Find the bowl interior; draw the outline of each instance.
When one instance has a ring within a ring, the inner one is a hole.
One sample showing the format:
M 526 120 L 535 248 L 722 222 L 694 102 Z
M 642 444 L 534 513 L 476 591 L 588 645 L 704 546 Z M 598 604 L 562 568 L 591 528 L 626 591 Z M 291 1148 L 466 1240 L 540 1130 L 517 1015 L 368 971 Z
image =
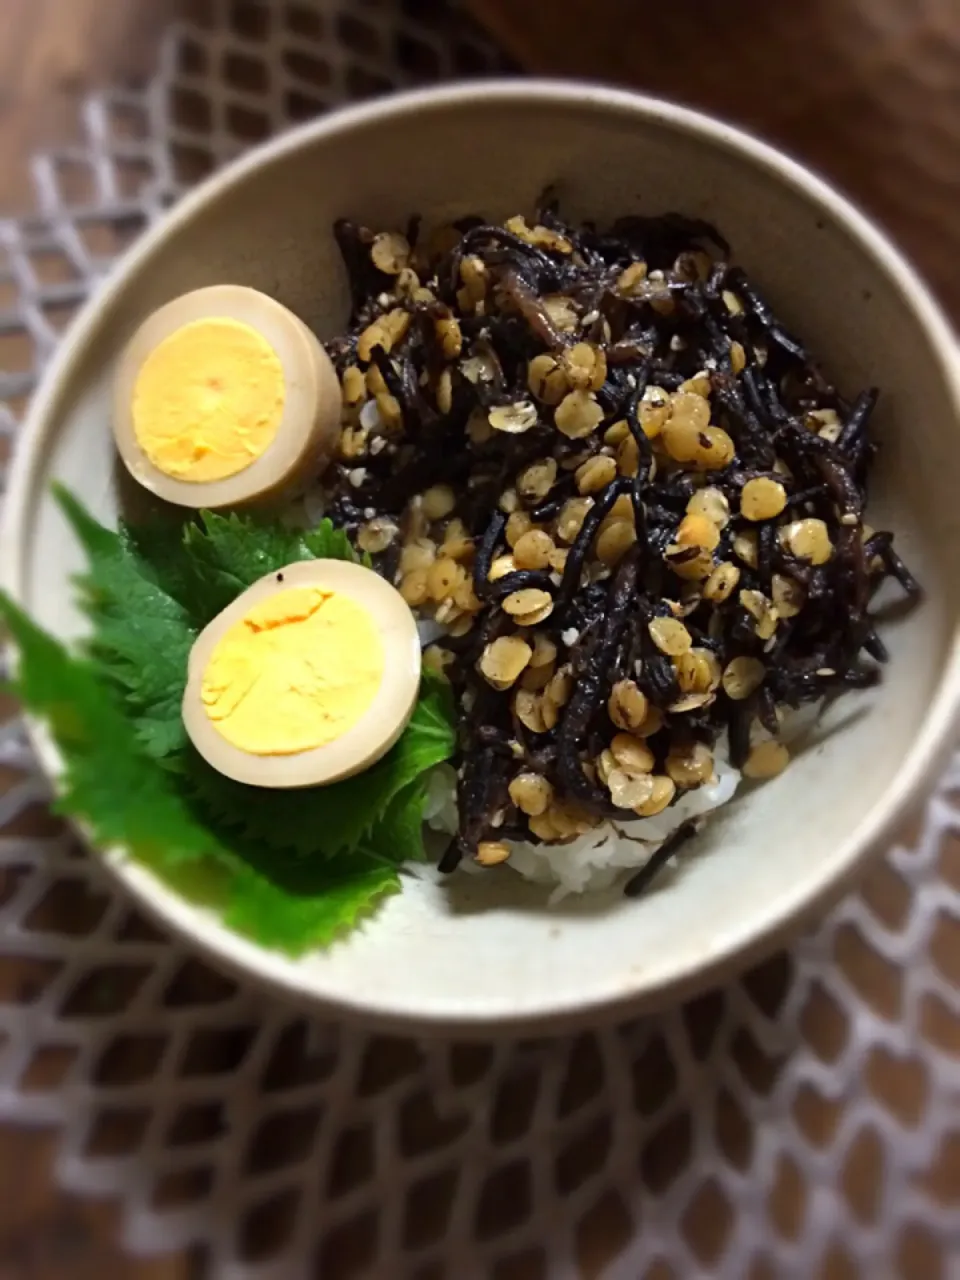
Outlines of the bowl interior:
M 275 295 L 327 338 L 344 325 L 347 291 L 330 230 L 334 217 L 348 214 L 379 226 L 402 225 L 413 211 L 433 222 L 469 212 L 503 215 L 528 210 L 546 185 L 555 184 L 565 213 L 601 220 L 628 212 L 677 209 L 715 221 L 789 327 L 805 338 L 834 378 L 852 394 L 874 382 L 884 389 L 875 424 L 883 445 L 871 494 L 870 524 L 895 529 L 902 553 L 928 588 L 920 611 L 884 629 L 893 659 L 881 690 L 840 703 L 784 776 L 734 803 L 706 832 L 680 870 L 646 899 L 628 902 L 615 893 L 546 910 L 544 895 L 506 871 L 481 877 L 459 875 L 442 884 L 416 877 L 363 929 L 324 954 L 293 962 L 236 938 L 204 911 L 180 899 L 138 866 L 123 863 L 120 874 L 172 923 L 196 936 L 228 962 L 312 997 L 385 1020 L 413 1019 L 462 1025 L 583 1017 L 707 973 L 788 919 L 838 880 L 905 798 L 942 733 L 944 673 L 955 654 L 960 506 L 956 501 L 958 415 L 937 321 L 922 296 L 908 298 L 898 261 L 826 190 L 740 136 L 670 108 L 614 93 L 528 85 L 441 93 L 412 105 L 397 100 L 317 124 L 261 153 L 177 208 L 163 229 L 135 251 L 81 325 L 34 419 L 11 499 L 6 581 L 44 625 L 67 637 L 82 630 L 68 581 L 81 559 L 47 493 L 52 478 L 68 484 L 103 518 L 114 519 L 119 502 L 110 431 L 110 382 L 117 355 L 133 328 L 149 311 L 185 290 L 222 282 L 250 285 Z

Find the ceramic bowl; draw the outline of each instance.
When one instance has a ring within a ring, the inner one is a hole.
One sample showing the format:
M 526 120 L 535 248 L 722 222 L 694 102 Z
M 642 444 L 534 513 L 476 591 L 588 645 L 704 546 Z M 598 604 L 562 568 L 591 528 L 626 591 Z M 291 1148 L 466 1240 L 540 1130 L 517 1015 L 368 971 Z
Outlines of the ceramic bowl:
M 630 1012 L 717 980 L 784 937 L 839 889 L 867 852 L 881 845 L 934 778 L 949 742 L 960 690 L 957 638 L 960 600 L 960 381 L 952 334 L 920 280 L 876 229 L 831 188 L 782 155 L 722 123 L 662 102 L 598 87 L 528 81 L 476 84 L 395 97 L 321 118 L 254 151 L 181 201 L 124 259 L 74 325 L 37 395 L 21 439 L 6 502 L 2 582 L 43 625 L 68 638 L 83 631 L 70 582 L 82 559 L 48 493 L 51 480 L 64 481 L 104 520 L 116 518 L 118 501 L 110 426 L 110 386 L 120 348 L 145 315 L 181 292 L 224 281 L 253 286 L 275 295 L 326 338 L 342 328 L 348 311 L 345 282 L 330 229 L 336 216 L 350 215 L 380 226 L 401 225 L 413 211 L 439 221 L 478 210 L 500 216 L 530 209 L 541 190 L 554 183 L 566 214 L 601 220 L 629 212 L 677 209 L 715 221 L 790 328 L 802 335 L 843 388 L 883 387 L 875 425 L 883 446 L 871 490 L 870 523 L 895 529 L 902 552 L 928 590 L 923 607 L 885 627 L 892 658 L 881 689 L 840 703 L 784 775 L 728 806 L 654 893 L 629 901 L 614 891 L 547 909 L 543 893 L 507 871 L 435 882 L 413 878 L 365 927 L 326 952 L 294 961 L 252 945 L 114 850 L 107 858 L 135 899 L 224 964 L 331 1012 L 426 1030 L 484 1033 L 576 1025 Z M 60 761 L 48 739 L 33 730 L 44 768 L 55 775 Z

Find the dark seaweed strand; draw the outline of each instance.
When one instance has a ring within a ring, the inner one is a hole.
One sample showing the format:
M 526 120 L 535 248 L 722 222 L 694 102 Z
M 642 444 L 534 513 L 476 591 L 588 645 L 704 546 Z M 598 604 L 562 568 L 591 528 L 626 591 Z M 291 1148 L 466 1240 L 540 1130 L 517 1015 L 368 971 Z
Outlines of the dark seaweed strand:
M 502 537 L 507 523 L 506 513 L 496 508 L 476 550 L 473 573 L 474 587 L 478 595 L 482 596 L 486 594 L 489 588 L 489 573 L 498 544 Z
M 544 589 L 552 594 L 553 584 L 550 573 L 544 570 L 518 570 L 508 574 L 492 583 L 488 581 L 485 585 L 485 593 L 487 598 L 491 600 L 500 600 L 518 590 L 533 588 Z
M 568 555 L 557 598 L 559 604 L 568 603 L 578 588 L 586 556 L 592 545 L 598 529 L 620 495 L 631 491 L 631 482 L 624 477 L 610 483 L 603 491 L 586 516 Z
M 625 627 L 631 602 L 636 596 L 639 573 L 639 555 L 631 552 L 621 564 L 613 581 L 606 604 L 606 614 L 602 633 L 579 674 L 575 691 L 565 709 L 558 736 L 558 753 L 559 775 L 567 793 L 575 798 L 604 812 L 609 808 L 609 802 L 600 788 L 587 777 L 582 768 L 581 749 L 587 738 L 590 724 L 597 712 L 613 661 Z
M 843 427 L 837 441 L 837 446 L 841 453 L 856 456 L 863 444 L 870 419 L 877 403 L 879 395 L 879 389 L 872 386 L 861 393 Z
M 610 229 L 567 225 L 549 202 L 534 235 L 467 218 L 457 224 L 458 245 L 433 254 L 429 236 L 418 233 L 413 260 L 421 295 L 374 267 L 372 230 L 345 221 L 335 227 L 355 303 L 351 329 L 327 346 L 340 374 L 357 364 L 360 333 L 386 312 L 407 310 L 412 323 L 391 349 L 374 349 L 372 360 L 402 412 L 402 427 L 362 459 L 345 459 L 332 470 L 330 511 L 337 523 L 359 537 L 371 515 L 396 517 L 403 539 L 419 536 L 409 500 L 432 484 L 448 483 L 457 495 L 456 515 L 473 537 L 472 584 L 480 605 L 471 629 L 443 640 L 461 710 L 458 768 L 462 828 L 440 864 L 446 870 L 484 841 L 520 837 L 527 824 L 506 791 L 517 771 L 531 771 L 551 782 L 556 796 L 598 817 L 621 816 L 591 767 L 616 731 L 606 712 L 614 681 L 633 677 L 666 721 L 650 741 L 660 772 L 675 734 L 712 744 L 726 733 L 732 762 L 741 768 L 750 753 L 751 726 L 758 720 L 774 733 L 779 711 L 874 683 L 887 654 L 869 607 L 881 584 L 893 579 L 912 600 L 921 590 L 884 530 L 864 539 L 865 478 L 876 447 L 869 434 L 877 388 L 846 402 L 826 379 L 741 268 L 728 264 L 729 246 L 709 224 L 677 215 L 623 218 Z M 732 514 L 713 559 L 735 563 L 742 574 L 732 598 L 713 608 L 684 575 L 698 558 L 697 548 L 677 546 L 678 530 L 701 479 L 648 438 L 640 419 L 648 386 L 671 394 L 705 371 L 710 381 L 711 421 L 729 432 L 737 453 L 731 465 L 704 478 L 726 496 Z M 511 551 L 506 510 L 517 509 L 555 538 L 568 501 L 578 498 L 575 470 L 600 452 L 607 427 L 623 420 L 640 454 L 639 474 L 618 476 L 596 493 L 562 568 L 519 568 L 490 582 L 492 560 Z M 514 713 L 513 690 L 494 690 L 477 670 L 487 646 L 517 632 L 550 640 L 575 684 L 555 726 L 536 734 Z M 671 612 L 694 591 L 682 613 L 696 646 L 710 650 L 724 668 L 736 655 L 760 658 L 766 677 L 752 698 L 733 702 L 720 690 L 712 703 L 682 715 L 669 709 L 680 693 L 676 662 L 655 648 L 646 624 Z M 554 408 L 535 401 L 527 378 L 530 361 L 546 353 L 562 363 L 577 342 L 603 351 L 608 375 L 595 394 L 605 419 L 589 439 L 566 439 L 553 426 Z M 796 580 L 806 594 L 798 615 L 780 620 L 770 642 L 761 642 L 739 592 L 771 593 L 777 574 Z M 637 542 L 619 565 L 603 572 L 595 557 L 598 535 L 620 495 L 630 496 Z M 795 558 L 783 539 L 785 524 L 811 518 L 826 522 L 833 553 L 823 565 Z M 781 516 L 750 525 L 739 511 L 744 486 L 758 477 L 784 484 L 787 505 Z M 470 433 L 467 425 L 496 406 L 535 404 L 538 422 L 526 434 Z M 540 625 L 520 625 L 503 609 L 505 598 L 525 589 L 553 596 L 553 613 Z M 556 479 L 546 492 L 514 492 L 522 469 L 545 457 L 557 463 Z M 460 297 L 468 257 L 486 273 L 485 305 L 479 312 Z M 463 343 L 458 358 L 443 353 L 438 325 L 454 320 Z M 671 840 L 630 883 L 639 893 L 675 848 Z M 757 537 L 757 565 L 737 559 L 736 538 L 747 531 Z M 841 425 L 834 443 L 811 414 L 824 409 L 838 413 Z M 381 571 L 399 581 L 400 546 L 374 559 Z M 618 284 L 624 271 L 643 261 L 648 273 L 627 293 Z M 436 408 L 437 379 L 449 368 L 450 412 Z M 485 375 L 467 377 L 465 360 L 485 361 Z M 442 522 L 429 533 L 442 541 Z M 729 306 L 729 290 L 744 310 Z
M 684 844 L 688 842 L 698 831 L 698 822 L 692 818 L 683 823 L 656 849 L 643 867 L 627 881 L 624 887 L 624 894 L 629 897 L 636 897 L 643 894 Z

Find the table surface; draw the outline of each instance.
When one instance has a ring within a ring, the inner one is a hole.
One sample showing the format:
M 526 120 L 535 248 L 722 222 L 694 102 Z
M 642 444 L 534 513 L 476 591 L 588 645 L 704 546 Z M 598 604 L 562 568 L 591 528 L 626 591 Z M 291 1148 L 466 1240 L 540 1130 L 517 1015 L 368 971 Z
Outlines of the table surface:
M 83 98 L 102 85 L 141 81 L 150 73 L 159 33 L 189 0 L 0 0 L 0 215 L 21 213 L 31 205 L 30 155 L 41 148 L 71 141 Z M 118 1247 L 119 1218 L 112 1206 L 64 1195 L 52 1184 L 51 1167 L 58 1134 L 0 1128 L 0 1280 L 187 1280 L 198 1273 L 197 1260 L 186 1255 L 157 1260 L 130 1259 Z M 511 0 L 472 0 L 472 7 L 522 63 L 538 70 L 594 75 L 657 84 L 657 65 L 645 62 L 642 73 L 630 65 L 616 39 L 617 22 L 604 25 L 590 19 L 591 0 L 564 0 L 566 13 L 583 20 L 559 24 L 547 19 L 552 10 L 517 5 Z M 921 218 L 904 224 L 902 238 L 921 260 L 935 252 Z M 960 272 L 955 267 L 938 278 L 942 292 L 960 311 Z M 782 116 L 782 133 L 800 137 L 806 121 L 817 116 L 797 109 Z M 934 246 L 941 262 L 951 258 L 949 237 Z M 888 205 L 888 221 L 897 229 L 899 213 L 895 203 Z M 960 227 L 958 223 L 954 245 L 953 264 L 960 263 Z M 612 12 L 634 0 L 604 0 Z M 583 37 L 574 43 L 564 36 L 573 25 Z M 883 191 L 879 189 L 875 203 L 883 215 Z M 855 8 L 860 0 L 840 0 L 840 5 Z M 737 8 L 750 7 L 754 0 L 737 0 Z M 680 11 L 690 8 L 688 0 L 676 0 Z
M 179 0 L 0 0 L 0 215 L 23 213 L 31 207 L 30 157 L 38 148 L 72 140 L 82 99 L 98 86 L 140 80 L 149 73 L 159 31 L 176 13 Z M 193 1270 L 190 1258 L 139 1260 L 128 1258 L 120 1248 L 118 1215 L 112 1206 L 66 1195 L 55 1188 L 50 1174 L 58 1134 L 5 1128 L 0 1131 L 0 1279 L 5 1280 L 168 1280 L 187 1280 Z

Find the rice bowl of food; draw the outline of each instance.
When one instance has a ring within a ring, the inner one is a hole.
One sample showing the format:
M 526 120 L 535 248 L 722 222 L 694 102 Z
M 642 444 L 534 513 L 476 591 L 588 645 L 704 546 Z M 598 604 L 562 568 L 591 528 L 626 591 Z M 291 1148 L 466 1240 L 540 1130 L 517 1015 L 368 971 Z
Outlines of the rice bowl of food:
M 933 302 L 889 245 L 831 189 L 762 144 L 694 113 L 612 90 L 526 81 L 408 95 L 325 118 L 263 147 L 184 200 L 127 257 L 68 337 L 25 426 L 4 517 L 3 612 L 18 649 L 18 682 L 42 762 L 58 781 L 61 806 L 145 904 L 227 964 L 333 1009 L 383 1022 L 472 1031 L 575 1023 L 634 1009 L 708 981 L 775 940 L 831 895 L 930 782 L 949 740 L 958 694 L 955 463 L 960 397 L 952 339 Z

